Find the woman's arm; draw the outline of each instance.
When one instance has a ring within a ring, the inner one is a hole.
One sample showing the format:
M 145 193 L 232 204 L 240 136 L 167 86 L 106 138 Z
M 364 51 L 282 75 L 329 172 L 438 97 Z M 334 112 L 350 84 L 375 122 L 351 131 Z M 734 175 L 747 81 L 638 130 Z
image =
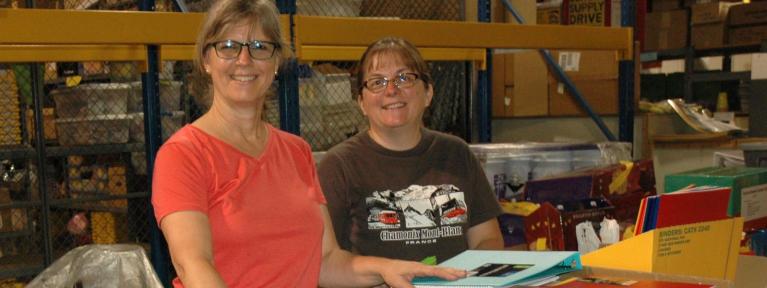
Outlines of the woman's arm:
M 226 285 L 216 270 L 213 259 L 211 233 L 207 215 L 197 211 L 181 211 L 169 214 L 161 220 L 161 229 L 168 243 L 173 264 L 180 279 L 186 288 L 205 287 L 226 287 Z
M 467 234 L 469 249 L 482 250 L 504 250 L 504 244 L 502 236 L 499 229 L 499 225 L 496 218 L 493 218 L 469 228 Z
M 454 280 L 465 277 L 465 271 L 434 266 L 428 266 L 417 262 L 396 260 L 377 257 L 359 256 L 339 248 L 335 238 L 329 215 L 325 205 L 320 205 L 321 212 L 325 226 L 323 234 L 323 256 L 320 275 L 320 287 L 369 287 L 384 283 L 388 284 L 390 287 L 405 288 L 413 287 L 411 283 L 412 279 L 418 276 L 434 276 L 450 280 Z

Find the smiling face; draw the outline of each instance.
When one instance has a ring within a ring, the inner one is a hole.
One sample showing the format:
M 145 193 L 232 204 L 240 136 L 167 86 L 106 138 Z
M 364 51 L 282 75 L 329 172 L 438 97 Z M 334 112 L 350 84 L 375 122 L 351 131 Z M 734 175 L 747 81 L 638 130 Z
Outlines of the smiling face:
M 394 78 L 402 73 L 418 73 L 412 68 L 407 66 L 399 54 L 388 51 L 383 51 L 373 56 L 364 74 L 365 80 L 384 77 L 390 80 L 388 86 L 380 92 L 372 92 L 366 88 L 362 88 L 361 95 L 357 98 L 360 107 L 369 120 L 370 128 L 373 132 L 384 133 L 389 133 L 397 131 L 412 131 L 420 129 L 423 124 L 422 120 L 425 109 L 430 105 L 433 94 L 433 87 L 419 79 L 415 85 L 405 88 L 399 88 L 394 85 Z
M 244 46 L 238 57 L 233 59 L 225 59 L 218 57 L 215 50 L 212 46 L 205 51 L 203 65 L 206 72 L 210 75 L 213 86 L 213 105 L 223 102 L 231 106 L 250 106 L 261 107 L 266 94 L 274 79 L 278 66 L 278 56 L 265 60 L 253 60 Z M 259 25 L 254 25 L 246 21 L 231 26 L 217 41 L 230 40 L 243 43 L 255 40 L 268 41 L 275 41 L 267 37 Z

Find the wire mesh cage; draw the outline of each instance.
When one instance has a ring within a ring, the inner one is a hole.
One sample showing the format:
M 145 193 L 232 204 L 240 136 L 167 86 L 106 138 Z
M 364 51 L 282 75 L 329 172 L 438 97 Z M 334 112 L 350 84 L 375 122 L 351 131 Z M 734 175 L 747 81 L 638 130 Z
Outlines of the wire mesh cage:
M 40 202 L 40 192 L 38 188 L 39 171 L 34 161 L 26 157 L 31 154 L 30 135 L 36 135 L 29 132 L 33 113 L 27 110 L 32 102 L 32 88 L 29 74 L 31 66 L 23 65 L 0 65 L 0 148 L 0 218 L 0 275 L 0 279 L 18 275 L 33 275 L 35 269 L 43 268 L 42 243 L 39 222 L 35 221 L 42 210 L 35 204 Z M 0 280 L 1 288 L 5 281 Z
M 442 20 L 455 21 L 463 21 L 465 18 L 465 1 L 461 0 L 296 0 L 296 6 L 297 14 L 303 15 L 320 16 L 353 17 L 381 17 L 403 19 Z
M 58 63 L 46 66 L 49 81 L 45 82 L 44 106 L 50 105 L 54 112 L 53 124 L 58 137 L 54 142 L 47 142 L 46 164 L 52 167 L 45 171 L 56 190 L 45 191 L 50 203 L 48 214 L 48 234 L 50 245 L 49 258 L 56 259 L 73 248 L 88 244 L 136 243 L 148 247 L 150 226 L 148 213 L 149 203 L 149 190 L 146 172 L 144 149 L 142 89 L 136 62 L 81 62 L 77 63 Z M 171 113 L 180 110 L 180 83 L 175 83 L 167 71 L 161 70 L 161 106 Z
M 147 172 L 144 97 L 140 63 L 128 61 L 88 61 L 84 62 L 46 62 L 27 64 L 0 64 L 0 245 L 0 288 L 23 286 L 54 260 L 74 248 L 88 244 L 135 243 L 149 250 L 150 232 L 155 223 L 149 223 L 150 191 Z M 368 122 L 361 113 L 354 96 L 356 62 L 316 62 L 299 66 L 299 99 L 300 133 L 316 151 L 324 151 L 366 128 Z M 296 0 L 297 14 L 310 15 L 463 21 L 465 16 L 464 0 Z M 158 65 L 161 137 L 165 140 L 184 125 L 197 119 L 208 108 L 194 100 L 206 97 L 206 91 L 199 89 L 201 80 L 193 74 L 191 61 L 164 61 Z M 424 122 L 433 129 L 464 135 L 462 123 L 466 115 L 468 77 L 472 70 L 463 62 L 434 62 L 430 65 L 435 82 L 435 97 Z M 0 0 L 0 7 L 66 9 L 138 10 L 139 0 Z M 265 102 L 264 119 L 275 127 L 280 127 L 279 87 L 276 80 Z M 183 2 L 190 12 L 205 12 L 213 0 L 188 0 Z M 155 0 L 155 11 L 178 11 L 177 3 L 171 0 Z
M 358 62 L 316 62 L 309 65 L 303 65 L 299 72 L 299 100 L 301 136 L 310 143 L 314 151 L 324 151 L 367 128 L 367 121 L 362 115 L 353 97 L 355 84 L 354 70 Z M 465 21 L 465 2 L 454 0 L 435 1 L 429 0 L 402 1 L 396 0 L 336 0 L 330 1 L 308 0 L 296 0 L 297 14 L 313 16 L 356 17 L 374 17 L 378 18 Z M 427 127 L 461 136 L 466 138 L 468 132 L 465 126 L 469 93 L 467 89 L 470 70 L 464 62 L 434 62 L 429 64 L 435 84 L 435 96 L 432 104 L 427 111 L 424 120 Z
M 134 243 L 149 249 L 150 234 L 149 195 L 146 160 L 142 89 L 137 62 L 58 62 L 23 64 L 0 64 L 0 190 L 0 287 L 16 287 L 31 280 L 54 260 L 74 248 L 88 244 Z M 160 70 L 160 92 L 162 137 L 166 138 L 187 122 L 185 82 L 174 73 L 175 62 L 164 61 Z M 42 162 L 37 161 L 36 155 L 42 155 Z

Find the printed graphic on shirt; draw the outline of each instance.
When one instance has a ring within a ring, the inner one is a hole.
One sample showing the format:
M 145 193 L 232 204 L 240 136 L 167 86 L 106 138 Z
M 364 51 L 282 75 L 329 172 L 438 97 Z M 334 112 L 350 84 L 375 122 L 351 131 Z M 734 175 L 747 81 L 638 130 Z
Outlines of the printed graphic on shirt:
M 405 189 L 397 191 L 386 190 L 373 192 L 372 196 L 366 198 L 366 206 L 368 210 L 368 229 L 375 230 L 387 229 L 420 228 L 435 227 L 445 225 L 467 223 L 467 206 L 464 199 L 464 192 L 458 190 L 456 186 L 448 184 L 423 186 L 417 185 L 412 185 Z

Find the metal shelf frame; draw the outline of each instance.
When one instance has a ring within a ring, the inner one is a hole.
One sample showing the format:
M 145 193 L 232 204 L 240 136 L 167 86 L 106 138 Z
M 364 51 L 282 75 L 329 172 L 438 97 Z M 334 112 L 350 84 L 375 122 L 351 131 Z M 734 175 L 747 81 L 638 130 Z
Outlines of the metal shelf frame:
M 618 51 L 623 70 L 632 71 L 634 49 L 632 28 L 544 25 L 517 25 L 501 23 L 342 18 L 296 15 L 295 0 L 278 0 L 277 4 L 283 14 L 281 20 L 285 34 L 296 53 L 296 59 L 283 68 L 279 76 L 281 129 L 299 134 L 297 63 L 301 61 L 332 60 L 357 60 L 368 44 L 384 36 L 399 36 L 409 39 L 420 49 L 427 60 L 462 60 L 475 63 L 479 67 L 478 98 L 480 104 L 477 110 L 480 118 L 477 124 L 481 142 L 490 142 L 490 91 L 489 76 L 490 50 L 495 48 L 613 50 Z M 160 142 L 158 67 L 162 60 L 191 60 L 198 27 L 203 18 L 203 13 L 185 13 L 77 10 L 15 9 L 0 9 L 0 62 L 33 63 L 52 61 L 138 61 L 142 63 L 146 143 L 112 148 L 133 151 L 145 147 L 147 154 L 147 165 L 151 171 L 155 154 Z M 153 226 L 152 237 L 152 260 L 162 281 L 168 284 L 170 261 L 159 230 Z M 36 150 L 39 170 L 44 168 L 45 157 L 75 152 L 87 154 L 89 148 L 54 148 L 45 146 L 42 131 L 38 128 Z M 35 123 L 42 123 L 41 108 L 42 91 L 35 91 Z M 489 21 L 489 0 L 481 0 L 479 10 L 483 21 Z M 58 204 L 55 200 L 42 198 L 43 212 Z M 154 0 L 141 1 L 141 10 L 151 10 Z M 51 247 L 49 242 L 46 246 L 45 264 L 50 264 Z M 27 33 L 31 29 L 36 33 Z
M 712 82 L 735 81 L 745 82 L 750 81 L 750 72 L 731 72 L 731 56 L 738 54 L 754 53 L 767 51 L 767 41 L 761 44 L 745 45 L 729 45 L 721 47 L 698 49 L 694 47 L 690 46 L 684 48 L 645 52 L 641 53 L 640 58 L 641 62 L 658 61 L 663 60 L 680 59 L 684 59 L 684 83 L 683 98 L 687 101 L 693 101 L 693 85 L 697 82 Z M 695 71 L 694 66 L 696 58 L 708 56 L 723 56 L 723 63 L 722 71 Z

